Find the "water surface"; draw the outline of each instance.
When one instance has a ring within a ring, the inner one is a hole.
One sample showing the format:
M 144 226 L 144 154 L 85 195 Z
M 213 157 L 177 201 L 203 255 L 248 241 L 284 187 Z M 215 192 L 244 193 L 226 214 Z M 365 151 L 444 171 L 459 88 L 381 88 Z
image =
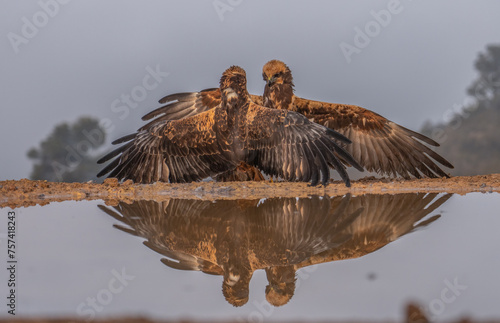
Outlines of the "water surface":
M 401 319 L 406 302 L 417 301 L 429 315 L 439 320 L 447 320 L 466 314 L 478 319 L 500 317 L 498 302 L 500 259 L 498 255 L 500 240 L 499 194 L 470 193 L 464 196 L 444 194 L 415 194 L 342 196 L 330 198 L 315 196 L 306 199 L 286 198 L 229 201 L 171 200 L 162 202 L 144 201 L 107 206 L 101 201 L 53 203 L 47 206 L 17 209 L 18 314 L 29 316 L 74 316 L 102 318 L 110 316 L 141 315 L 164 319 L 242 319 L 254 321 L 299 320 Z M 0 282 L 7 282 L 7 272 L 0 271 Z M 5 249 L 5 232 L 2 231 L 1 247 Z M 3 216 L 1 228 L 7 227 Z M 10 209 L 1 209 L 5 216 Z M 6 263 L 4 250 L 1 260 Z

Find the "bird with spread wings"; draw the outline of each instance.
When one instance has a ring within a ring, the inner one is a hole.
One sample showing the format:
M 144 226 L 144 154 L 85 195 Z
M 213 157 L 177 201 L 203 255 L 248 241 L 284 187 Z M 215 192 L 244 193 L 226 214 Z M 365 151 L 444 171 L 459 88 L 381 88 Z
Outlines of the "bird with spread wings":
M 99 160 L 98 164 L 116 158 L 97 175 L 102 176 L 109 173 L 109 177 L 115 177 L 119 179 L 130 179 L 138 183 L 150 183 L 158 181 L 173 182 L 188 182 L 201 180 L 207 177 L 234 170 L 239 164 L 244 163 L 258 168 L 269 175 L 281 177 L 289 181 L 302 181 L 317 185 L 321 179 L 322 184 L 326 185 L 330 178 L 329 166 L 335 168 L 347 186 L 351 186 L 344 164 L 363 169 L 344 148 L 340 147 L 337 143 L 349 144 L 350 140 L 338 132 L 310 121 L 303 115 L 292 111 L 272 109 L 260 106 L 251 100 L 246 88 L 246 73 L 241 67 L 233 66 L 224 72 L 220 80 L 219 103 L 213 109 L 177 120 L 158 119 L 142 127 L 135 133 L 116 140 L 113 144 L 124 144 Z
M 251 95 L 251 100 L 260 105 L 270 108 L 294 111 L 302 114 L 312 121 L 332 129 L 342 134 L 351 140 L 352 144 L 343 147 L 368 171 L 393 177 L 401 176 L 406 179 L 428 177 L 432 178 L 441 177 L 449 177 L 438 164 L 450 168 L 454 168 L 451 163 L 427 146 L 440 146 L 437 142 L 419 133 L 415 132 L 397 124 L 374 112 L 354 105 L 321 102 L 301 98 L 294 95 L 294 86 L 291 71 L 288 66 L 278 60 L 271 60 L 263 66 L 263 77 L 266 82 L 263 96 Z M 178 93 L 167 96 L 159 101 L 165 105 L 145 115 L 142 120 L 154 119 L 152 123 L 162 120 L 175 120 L 189 117 L 216 107 L 221 101 L 220 89 L 213 88 L 198 92 Z M 229 173 L 230 178 L 238 177 Z

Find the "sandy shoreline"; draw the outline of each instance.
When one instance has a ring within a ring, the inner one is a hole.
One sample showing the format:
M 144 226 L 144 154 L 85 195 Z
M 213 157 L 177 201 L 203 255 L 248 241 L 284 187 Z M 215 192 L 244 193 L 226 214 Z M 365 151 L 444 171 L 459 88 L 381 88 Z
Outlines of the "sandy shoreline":
M 201 182 L 182 184 L 157 183 L 153 184 L 134 184 L 130 181 L 119 183 L 114 179 L 108 179 L 103 184 L 89 183 L 59 183 L 43 181 L 17 180 L 0 181 L 0 207 L 8 207 L 13 208 L 47 204 L 53 202 L 72 200 L 89 200 L 102 199 L 110 202 L 143 199 L 163 200 L 172 198 L 212 200 L 217 199 L 256 199 L 268 197 L 305 197 L 311 195 L 326 195 L 331 196 L 348 194 L 388 194 L 418 192 L 442 192 L 464 194 L 471 192 L 500 192 L 500 174 L 454 177 L 447 179 L 430 179 L 396 180 L 369 178 L 353 181 L 352 187 L 348 188 L 339 181 L 331 183 L 327 186 L 309 187 L 307 183 L 274 182 Z

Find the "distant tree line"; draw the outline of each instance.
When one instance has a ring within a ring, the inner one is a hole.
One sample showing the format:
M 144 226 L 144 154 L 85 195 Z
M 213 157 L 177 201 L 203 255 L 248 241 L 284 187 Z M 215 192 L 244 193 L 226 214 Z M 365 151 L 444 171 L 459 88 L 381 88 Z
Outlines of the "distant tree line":
M 429 121 L 425 123 L 421 131 L 441 144 L 438 152 L 446 157 L 455 167 L 451 175 L 471 175 L 500 173 L 500 45 L 488 45 L 485 52 L 479 54 L 475 62 L 475 66 L 478 76 L 467 89 L 467 93 L 472 99 L 468 104 L 464 105 L 460 111 L 450 111 L 447 122 L 435 124 Z
M 51 134 L 44 140 L 40 143 L 38 148 L 31 148 L 27 154 L 28 158 L 34 161 L 34 163 L 30 178 L 34 180 L 41 180 L 71 182 L 80 182 L 92 180 L 97 180 L 96 175 L 100 167 L 96 162 L 99 157 L 99 148 L 105 143 L 105 131 L 99 124 L 98 120 L 90 117 L 81 117 L 74 124 L 63 123 L 56 125 Z

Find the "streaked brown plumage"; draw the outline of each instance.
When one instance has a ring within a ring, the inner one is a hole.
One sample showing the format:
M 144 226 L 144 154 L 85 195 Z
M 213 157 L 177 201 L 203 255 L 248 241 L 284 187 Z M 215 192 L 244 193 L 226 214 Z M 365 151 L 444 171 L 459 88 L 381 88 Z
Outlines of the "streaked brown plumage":
M 294 95 L 294 88 L 292 75 L 290 69 L 282 62 L 275 59 L 265 64 L 263 68 L 263 77 L 266 82 L 263 97 L 251 95 L 252 100 L 267 107 L 279 109 L 285 109 L 301 113 L 310 120 L 330 128 L 344 135 L 353 142 L 344 148 L 367 170 L 394 177 L 401 176 L 406 179 L 413 177 L 449 177 L 439 166 L 438 163 L 450 168 L 454 168 L 452 164 L 427 146 L 440 146 L 437 142 L 423 135 L 403 127 L 371 111 L 358 106 L 323 102 L 303 99 Z M 157 116 L 163 120 L 173 120 L 196 114 L 210 109 L 216 106 L 220 100 L 217 89 L 209 89 L 200 92 L 176 94 L 164 97 L 159 103 L 170 103 L 143 117 L 144 121 Z
M 269 283 L 266 289 L 266 299 L 276 307 L 287 303 L 294 294 L 295 288 L 296 271 L 301 268 L 327 262 L 360 257 L 379 249 L 405 235 L 438 219 L 440 215 L 433 215 L 427 219 L 453 195 L 417 194 L 341 196 L 330 198 L 315 196 L 304 198 L 272 198 L 264 200 L 225 200 L 209 201 L 173 199 L 161 202 L 141 200 L 132 203 L 120 202 L 115 208 L 99 207 L 122 224 L 114 226 L 125 232 L 145 239 L 144 244 L 165 257 L 160 262 L 174 269 L 201 271 L 208 274 L 223 276 L 223 293 L 227 301 L 236 306 L 241 306 L 248 301 L 250 279 L 256 270 L 265 269 Z
M 235 65 L 224 72 L 220 82 L 219 103 L 215 108 L 177 120 L 168 120 L 161 117 L 140 128 L 137 133 L 116 140 L 113 144 L 126 143 L 97 161 L 101 163 L 117 157 L 97 175 L 101 176 L 110 173 L 110 177 L 121 179 L 131 179 L 136 182 L 149 183 L 158 181 L 181 182 L 197 181 L 207 177 L 234 170 L 243 162 L 257 167 L 267 174 L 281 177 L 286 180 L 311 181 L 312 185 L 317 185 L 321 181 L 325 186 L 330 178 L 328 166 L 335 167 L 348 187 L 350 183 L 344 166 L 339 160 L 361 169 L 357 162 L 336 142 L 351 143 L 348 139 L 336 132 L 310 121 L 302 115 L 292 111 L 271 109 L 260 106 L 251 101 L 246 88 L 246 75 L 244 70 Z M 183 108 L 181 99 L 177 108 Z

